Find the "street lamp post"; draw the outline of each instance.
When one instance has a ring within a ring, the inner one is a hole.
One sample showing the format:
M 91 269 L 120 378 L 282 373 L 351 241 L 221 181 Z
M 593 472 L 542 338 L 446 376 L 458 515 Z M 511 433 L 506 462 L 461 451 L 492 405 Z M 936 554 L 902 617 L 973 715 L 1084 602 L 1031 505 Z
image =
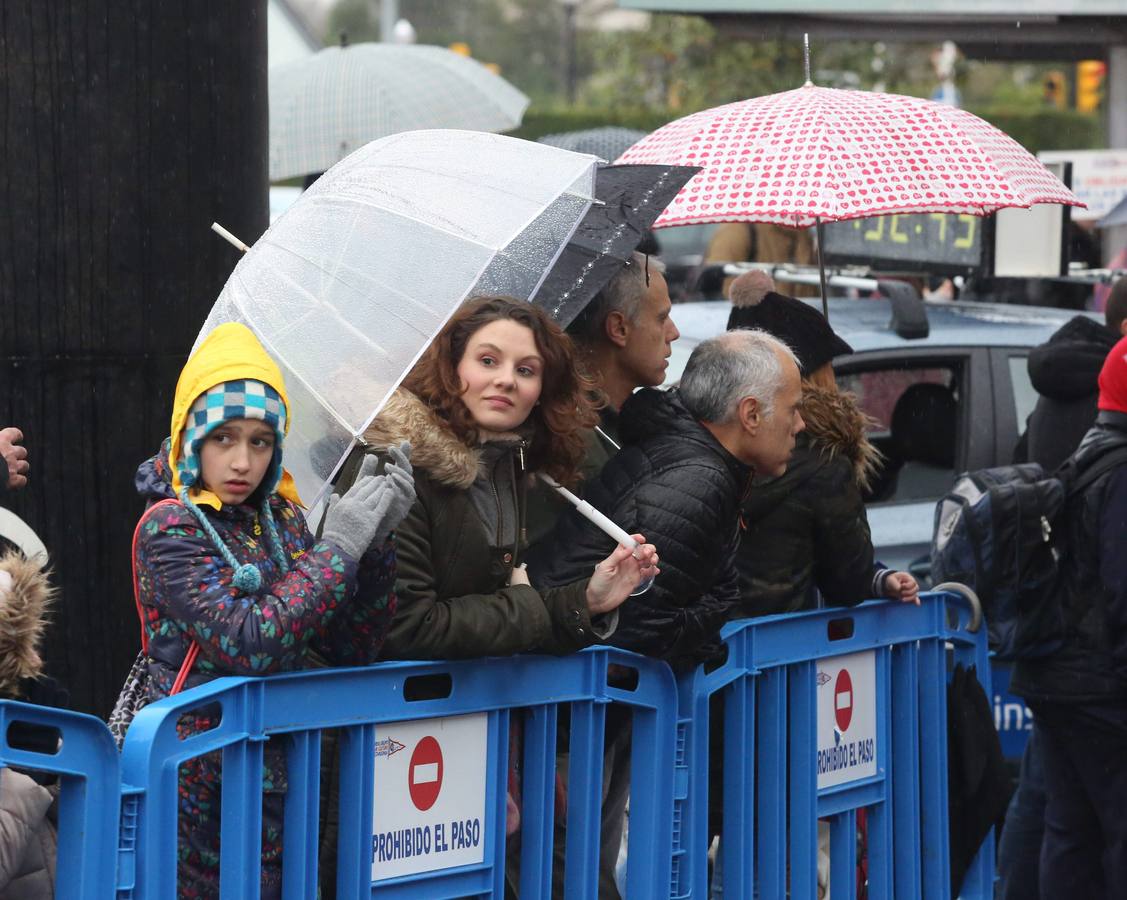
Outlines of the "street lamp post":
M 577 40 L 576 19 L 577 9 L 582 0 L 558 0 L 564 6 L 564 29 L 563 33 L 564 55 L 564 78 L 567 101 L 569 105 L 574 105 L 576 100 L 577 78 Z

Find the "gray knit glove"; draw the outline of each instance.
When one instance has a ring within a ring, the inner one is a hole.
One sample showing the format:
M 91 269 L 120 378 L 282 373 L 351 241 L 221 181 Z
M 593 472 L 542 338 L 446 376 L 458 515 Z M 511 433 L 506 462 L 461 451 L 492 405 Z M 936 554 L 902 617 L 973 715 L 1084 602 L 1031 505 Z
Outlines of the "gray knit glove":
M 410 461 L 411 444 L 404 440 L 398 447 L 389 447 L 387 452 L 392 460 L 385 466 L 384 473 L 387 479 L 383 492 L 384 505 L 380 510 L 380 522 L 375 534 L 373 545 L 381 546 L 388 537 L 403 521 L 414 504 L 416 497 L 413 478 L 413 471 Z
M 329 498 L 322 535 L 324 539 L 332 542 L 358 561 L 368 548 L 381 524 L 381 509 L 385 504 L 387 475 L 375 475 L 380 461 L 372 455 L 363 460 L 356 479 L 343 496 L 334 495 Z

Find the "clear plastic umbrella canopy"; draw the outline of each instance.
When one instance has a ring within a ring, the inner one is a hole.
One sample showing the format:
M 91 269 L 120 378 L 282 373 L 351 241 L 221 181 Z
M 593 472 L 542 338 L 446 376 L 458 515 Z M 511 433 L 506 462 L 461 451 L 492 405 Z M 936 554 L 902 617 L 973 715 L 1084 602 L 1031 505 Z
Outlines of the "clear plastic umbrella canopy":
M 269 71 L 270 136 L 269 143 L 270 180 L 274 181 L 322 172 L 367 142 L 399 132 L 417 129 L 451 128 L 498 132 L 518 127 L 530 99 L 513 85 L 478 62 L 438 46 L 364 43 L 324 49 L 307 58 L 273 67 Z
M 528 141 L 485 133 L 440 130 L 403 133 L 370 143 L 332 168 L 275 222 L 236 266 L 206 321 L 196 344 L 218 324 L 234 320 L 249 325 L 282 368 L 293 409 L 284 459 L 307 503 L 314 506 L 321 500 L 326 480 L 446 320 L 467 297 L 488 292 L 530 299 L 588 209 L 594 194 L 595 158 Z

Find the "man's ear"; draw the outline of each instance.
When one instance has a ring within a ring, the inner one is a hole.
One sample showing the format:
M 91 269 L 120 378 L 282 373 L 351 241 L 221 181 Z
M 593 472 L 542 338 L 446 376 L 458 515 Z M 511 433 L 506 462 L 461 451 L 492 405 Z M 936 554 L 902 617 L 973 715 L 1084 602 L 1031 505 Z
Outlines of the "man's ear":
M 755 435 L 763 421 L 761 406 L 756 398 L 749 396 L 741 399 L 738 409 L 740 423 L 749 434 Z
M 621 311 L 614 310 L 608 313 L 604 322 L 604 331 L 607 338 L 614 345 L 621 348 L 625 346 L 629 335 L 630 325 L 627 319 Z

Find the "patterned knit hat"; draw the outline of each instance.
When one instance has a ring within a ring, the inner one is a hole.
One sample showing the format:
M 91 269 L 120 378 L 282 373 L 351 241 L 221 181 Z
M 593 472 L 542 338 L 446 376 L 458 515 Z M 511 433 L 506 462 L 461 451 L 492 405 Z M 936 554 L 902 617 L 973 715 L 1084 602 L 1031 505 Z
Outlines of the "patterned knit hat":
M 273 457 L 260 485 L 262 500 L 260 515 L 270 539 L 271 553 L 281 573 L 288 571 L 289 566 L 273 516 L 270 499 L 282 476 L 282 447 L 286 426 L 286 407 L 278 392 L 269 385 L 255 379 L 237 379 L 216 385 L 199 395 L 189 410 L 184 428 L 180 459 L 176 462 L 182 486 L 180 499 L 195 517 L 234 572 L 233 585 L 245 593 L 256 593 L 262 586 L 261 572 L 255 564 L 239 562 L 203 512 L 191 498 L 190 490 L 200 480 L 200 448 L 207 435 L 225 422 L 234 419 L 257 419 L 272 427 L 275 433 Z
M 277 390 L 258 380 L 243 379 L 225 382 L 214 386 L 200 395 L 189 410 L 183 433 L 181 458 L 178 462 L 181 483 L 186 487 L 195 486 L 200 477 L 200 446 L 209 433 L 227 421 L 234 419 L 258 419 L 272 427 L 275 433 L 274 456 L 270 467 L 265 474 L 262 484 L 265 497 L 273 492 L 281 476 L 282 446 L 286 428 L 286 408 Z

